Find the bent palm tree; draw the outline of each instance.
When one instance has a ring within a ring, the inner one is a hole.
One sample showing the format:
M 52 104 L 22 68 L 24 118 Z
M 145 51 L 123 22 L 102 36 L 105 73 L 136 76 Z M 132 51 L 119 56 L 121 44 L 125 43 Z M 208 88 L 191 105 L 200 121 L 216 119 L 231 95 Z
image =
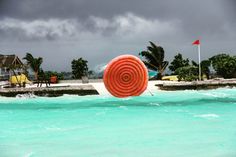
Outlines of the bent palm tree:
M 156 71 L 158 71 L 157 78 L 159 81 L 162 77 L 162 75 L 164 71 L 168 65 L 168 61 L 164 61 L 164 50 L 161 46 L 157 46 L 152 42 L 150 40 L 150 46 L 147 47 L 147 51 L 143 51 L 138 55 L 144 56 L 145 60 L 143 60 L 144 64 L 146 65 L 148 69 Z
M 34 71 L 35 79 L 38 80 L 38 75 L 40 67 L 43 61 L 43 59 L 41 57 L 35 58 L 31 55 L 33 54 L 27 53 L 26 52 L 26 56 L 22 59 L 24 59 L 28 62 L 27 63 L 32 69 Z

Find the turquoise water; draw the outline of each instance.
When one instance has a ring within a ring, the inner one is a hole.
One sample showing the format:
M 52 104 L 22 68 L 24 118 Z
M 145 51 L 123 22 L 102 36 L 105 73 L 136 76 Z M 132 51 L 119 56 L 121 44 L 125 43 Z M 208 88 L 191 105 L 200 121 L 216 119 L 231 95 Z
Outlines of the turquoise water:
M 66 96 L 55 98 L 34 98 L 30 99 L 22 98 L 6 98 L 0 97 L 0 157 L 191 157 L 236 157 L 236 89 L 216 89 L 218 90 L 199 91 L 156 92 L 155 96 L 145 95 L 138 97 L 123 99 L 119 99 L 111 97 L 91 96 L 80 97 L 78 96 Z

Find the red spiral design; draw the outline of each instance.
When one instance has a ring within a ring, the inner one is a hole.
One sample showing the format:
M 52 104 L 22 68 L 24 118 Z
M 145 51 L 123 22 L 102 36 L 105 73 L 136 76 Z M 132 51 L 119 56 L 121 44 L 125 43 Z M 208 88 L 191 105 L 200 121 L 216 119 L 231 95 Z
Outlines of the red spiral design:
M 148 82 L 148 73 L 147 69 L 144 64 L 138 57 L 131 55 L 123 55 L 113 59 L 107 66 L 104 72 L 103 80 L 106 88 L 112 95 L 116 97 L 120 97 L 137 96 L 141 94 L 146 90 Z

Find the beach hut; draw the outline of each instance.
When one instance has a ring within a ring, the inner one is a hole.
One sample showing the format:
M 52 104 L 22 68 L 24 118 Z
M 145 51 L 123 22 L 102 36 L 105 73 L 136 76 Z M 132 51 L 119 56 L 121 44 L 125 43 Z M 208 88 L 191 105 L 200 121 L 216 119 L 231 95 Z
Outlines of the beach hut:
M 0 54 L 0 79 L 3 80 L 8 80 L 11 75 L 16 75 L 13 73 L 16 73 L 20 71 L 22 71 L 23 64 L 21 60 L 20 60 L 18 56 L 14 55 L 4 55 Z

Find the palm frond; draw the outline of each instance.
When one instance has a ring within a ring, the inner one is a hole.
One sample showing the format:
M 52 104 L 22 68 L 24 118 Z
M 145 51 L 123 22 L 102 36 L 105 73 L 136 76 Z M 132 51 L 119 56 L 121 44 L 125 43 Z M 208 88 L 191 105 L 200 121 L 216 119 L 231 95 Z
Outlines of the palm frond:
M 141 53 L 141 57 L 142 56 L 148 61 L 152 62 L 154 59 L 155 61 L 155 59 L 149 51 L 142 51 Z
M 33 58 L 32 54 L 28 53 L 26 53 L 26 56 L 22 59 L 25 59 L 27 61 L 27 65 L 28 64 L 34 60 L 34 56 Z
M 141 54 L 145 59 L 147 61 L 157 67 L 158 67 L 160 63 L 153 54 L 152 52 L 146 51 L 142 51 Z
M 148 69 L 156 71 L 159 70 L 157 69 L 159 68 L 154 65 L 146 61 L 143 61 L 143 62 L 146 66 Z
M 155 45 L 154 43 L 150 41 L 151 46 L 149 46 L 147 47 L 149 51 L 151 51 L 155 57 L 158 61 L 159 62 L 164 60 L 164 49 L 160 46 Z
M 168 65 L 168 62 L 166 61 L 164 61 L 164 49 L 160 46 L 155 45 L 154 43 L 150 41 L 150 46 L 147 46 L 147 50 L 145 51 L 143 51 L 139 54 L 142 56 L 144 56 L 145 60 L 143 61 L 144 63 L 147 67 L 149 69 L 157 71 L 158 70 L 160 74 L 161 77 L 163 71 L 165 70 Z
M 197 64 L 196 62 L 192 60 L 192 65 L 194 66 L 198 66 L 198 62 Z
M 168 65 L 170 63 L 167 61 L 166 61 L 162 62 L 161 72 L 162 71 L 164 71 Z
M 150 46 L 147 47 L 148 50 L 156 61 L 156 62 L 160 62 L 160 59 L 156 56 L 158 55 L 154 55 L 158 53 L 157 51 L 158 50 Z
M 31 68 L 34 72 L 38 72 L 43 61 L 43 58 L 39 57 L 40 58 L 34 58 L 32 54 L 28 53 L 26 53 L 26 56 L 22 59 L 25 59 L 27 63 Z
M 158 46 L 153 43 L 154 42 L 149 41 L 150 44 L 153 48 L 157 49 Z

